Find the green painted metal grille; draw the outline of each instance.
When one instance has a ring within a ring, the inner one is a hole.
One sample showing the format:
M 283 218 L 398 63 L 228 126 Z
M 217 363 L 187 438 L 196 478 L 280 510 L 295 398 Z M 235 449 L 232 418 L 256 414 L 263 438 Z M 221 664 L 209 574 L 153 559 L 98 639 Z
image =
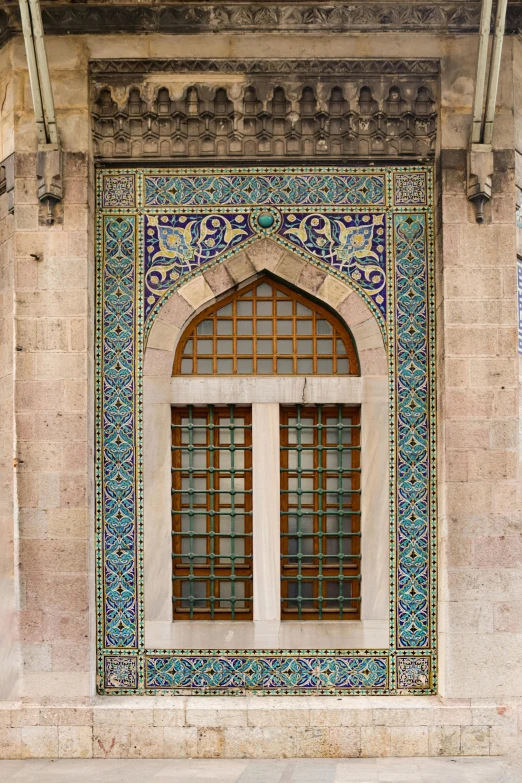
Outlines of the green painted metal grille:
M 360 613 L 360 416 L 358 408 L 339 405 L 298 406 L 281 406 L 281 541 L 282 619 L 313 620 L 359 619 Z
M 251 408 L 235 406 L 190 406 L 172 409 L 172 484 L 173 506 L 173 613 L 175 619 L 252 619 L 252 465 Z

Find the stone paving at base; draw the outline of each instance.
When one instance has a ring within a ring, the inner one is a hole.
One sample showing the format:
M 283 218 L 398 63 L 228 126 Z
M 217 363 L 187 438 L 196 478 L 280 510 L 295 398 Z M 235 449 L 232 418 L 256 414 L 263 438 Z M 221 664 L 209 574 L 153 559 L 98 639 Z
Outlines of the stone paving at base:
M 22 760 L 0 761 L 0 781 L 23 781 L 27 783 L 79 783 L 84 780 L 97 783 L 147 783 L 151 781 L 176 781 L 180 783 L 197 783 L 202 780 L 217 783 L 517 783 L 522 780 L 522 776 L 510 769 L 501 758 L 453 758 L 349 759 L 231 760 L 198 759 L 178 760 Z

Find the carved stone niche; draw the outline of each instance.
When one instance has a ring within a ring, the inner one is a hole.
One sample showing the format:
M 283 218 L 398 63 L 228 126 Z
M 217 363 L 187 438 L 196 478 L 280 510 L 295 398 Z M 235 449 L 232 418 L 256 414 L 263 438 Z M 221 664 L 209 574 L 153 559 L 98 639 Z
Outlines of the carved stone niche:
M 116 160 L 196 161 L 201 160 L 342 160 L 346 158 L 368 160 L 385 158 L 424 159 L 434 155 L 437 123 L 437 64 L 432 61 L 397 61 L 394 74 L 389 60 L 380 68 L 372 61 L 373 69 L 363 60 L 358 67 L 348 60 L 336 65 L 329 61 L 313 61 L 308 74 L 288 61 L 248 67 L 248 62 L 212 61 L 212 70 L 201 61 L 180 73 L 168 72 L 166 68 L 138 65 L 139 61 L 124 61 L 116 73 L 98 61 L 92 69 L 92 106 L 94 149 L 97 159 Z

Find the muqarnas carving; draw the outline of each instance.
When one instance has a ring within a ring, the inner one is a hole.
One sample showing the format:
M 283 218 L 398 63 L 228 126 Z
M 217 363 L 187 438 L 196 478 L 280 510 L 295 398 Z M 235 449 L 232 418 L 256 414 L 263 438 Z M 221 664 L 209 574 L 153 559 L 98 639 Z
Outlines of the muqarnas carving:
M 109 85 L 100 87 L 93 108 L 95 153 L 97 157 L 117 159 L 157 158 L 162 159 L 273 159 L 304 158 L 325 159 L 397 157 L 428 157 L 434 154 L 436 130 L 436 104 L 430 87 L 425 84 L 394 84 L 362 85 L 351 91 L 355 97 L 350 101 L 340 85 L 273 86 L 262 82 L 241 88 L 229 88 L 193 84 L 186 87 L 179 99 L 173 99 L 167 87 L 155 88 L 150 99 L 151 89 L 131 87 L 122 103 L 117 103 Z

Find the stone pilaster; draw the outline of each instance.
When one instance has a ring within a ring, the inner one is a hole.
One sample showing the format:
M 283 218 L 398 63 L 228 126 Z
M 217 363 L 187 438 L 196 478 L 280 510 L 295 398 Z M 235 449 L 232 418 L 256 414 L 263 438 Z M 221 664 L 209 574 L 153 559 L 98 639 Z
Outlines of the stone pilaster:
M 87 114 L 84 109 L 87 93 L 87 72 L 80 46 L 49 46 L 49 58 L 63 152 L 64 201 L 56 208 L 54 225 L 46 225 L 46 207 L 37 200 L 36 141 L 27 71 L 21 41 L 14 42 L 17 125 L 15 131 L 15 185 L 13 263 L 15 271 L 15 411 L 16 433 L 20 580 L 19 633 L 23 671 L 23 698 L 80 702 L 90 697 L 92 677 L 90 661 L 92 646 L 89 618 L 91 589 L 89 567 L 92 510 L 89 506 L 92 451 L 89 421 L 89 320 L 92 306 L 93 270 L 91 172 L 89 168 Z

